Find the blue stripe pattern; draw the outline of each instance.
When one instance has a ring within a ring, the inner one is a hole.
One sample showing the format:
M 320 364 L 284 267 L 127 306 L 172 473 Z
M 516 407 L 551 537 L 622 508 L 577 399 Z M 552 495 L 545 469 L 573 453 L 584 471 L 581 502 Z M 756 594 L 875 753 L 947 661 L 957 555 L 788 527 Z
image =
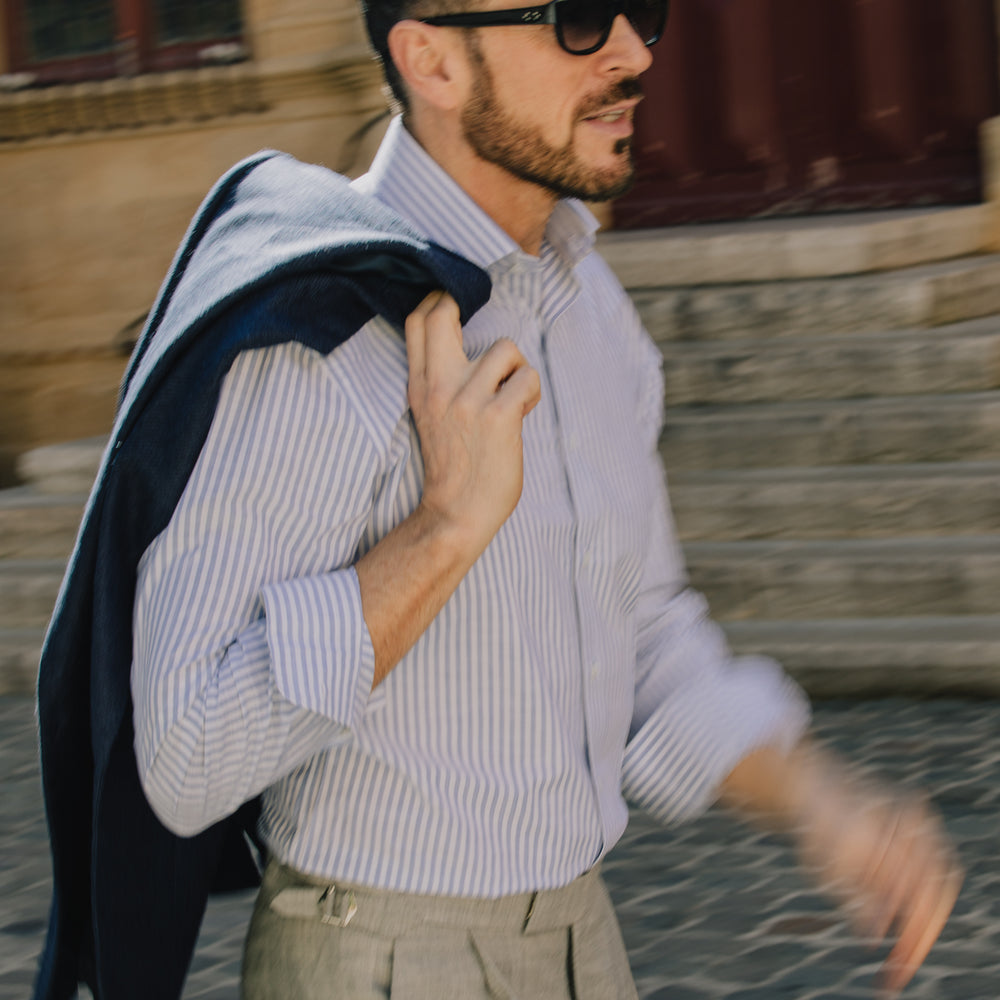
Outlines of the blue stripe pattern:
M 697 815 L 713 800 L 720 780 L 754 746 L 798 740 L 809 718 L 805 698 L 770 660 L 732 658 L 701 597 L 688 589 L 656 448 L 663 403 L 659 357 L 622 288 L 592 248 L 595 223 L 583 205 L 567 200 L 555 208 L 539 258 L 526 255 L 443 173 L 396 120 L 368 174 L 357 183 L 436 240 L 487 268 L 495 284 L 491 300 L 465 328 L 466 352 L 477 357 L 502 335 L 514 340 L 542 378 L 542 400 L 524 422 L 524 493 L 514 512 L 429 628 L 382 685 L 370 694 L 374 660 L 352 564 L 418 504 L 423 468 L 406 401 L 407 358 L 399 332 L 377 318 L 327 358 L 293 344 L 242 354 L 227 377 L 210 435 L 171 522 L 142 557 L 135 613 L 136 752 L 146 793 L 166 825 L 191 834 L 263 791 L 262 834 L 279 860 L 312 874 L 398 890 L 484 897 L 562 886 L 592 866 L 617 841 L 627 821 L 626 794 L 671 822 Z

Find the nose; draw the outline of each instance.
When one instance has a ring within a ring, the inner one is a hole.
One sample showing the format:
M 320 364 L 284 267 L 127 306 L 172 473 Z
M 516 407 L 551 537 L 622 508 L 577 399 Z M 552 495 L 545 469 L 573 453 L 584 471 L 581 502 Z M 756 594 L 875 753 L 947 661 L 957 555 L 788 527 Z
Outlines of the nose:
M 614 18 L 608 40 L 599 52 L 613 64 L 609 68 L 619 70 L 626 70 L 632 75 L 638 75 L 648 69 L 652 61 L 652 54 L 624 14 L 618 14 Z

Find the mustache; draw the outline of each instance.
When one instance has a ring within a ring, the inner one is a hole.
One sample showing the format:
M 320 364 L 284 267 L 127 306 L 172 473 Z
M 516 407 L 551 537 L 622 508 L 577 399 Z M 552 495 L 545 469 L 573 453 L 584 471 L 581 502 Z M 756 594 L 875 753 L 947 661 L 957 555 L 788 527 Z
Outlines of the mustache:
M 639 77 L 626 77 L 617 81 L 600 94 L 585 99 L 581 104 L 578 110 L 579 117 L 586 117 L 623 101 L 643 96 L 642 86 Z

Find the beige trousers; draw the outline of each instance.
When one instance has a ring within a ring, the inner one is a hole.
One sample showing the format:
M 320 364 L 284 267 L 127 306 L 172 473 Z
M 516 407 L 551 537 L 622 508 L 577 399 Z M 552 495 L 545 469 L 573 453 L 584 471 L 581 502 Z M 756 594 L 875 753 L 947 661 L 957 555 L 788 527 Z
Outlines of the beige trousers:
M 633 1000 L 637 997 L 617 919 L 599 872 L 594 869 L 565 888 L 487 900 L 405 894 L 323 882 L 272 862 L 267 868 L 249 928 L 244 957 L 242 990 L 243 1000 L 452 1000 Z

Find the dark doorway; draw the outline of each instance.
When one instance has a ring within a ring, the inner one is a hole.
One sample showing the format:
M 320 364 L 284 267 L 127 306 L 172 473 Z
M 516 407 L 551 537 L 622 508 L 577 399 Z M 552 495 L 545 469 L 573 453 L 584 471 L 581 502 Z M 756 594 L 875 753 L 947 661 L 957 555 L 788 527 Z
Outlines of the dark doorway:
M 615 225 L 626 228 L 706 220 L 977 201 L 980 197 L 978 124 L 999 112 L 994 0 L 674 0 L 667 34 L 657 47 L 654 65 L 644 77 L 646 96 L 636 115 L 637 184 L 615 207 Z

